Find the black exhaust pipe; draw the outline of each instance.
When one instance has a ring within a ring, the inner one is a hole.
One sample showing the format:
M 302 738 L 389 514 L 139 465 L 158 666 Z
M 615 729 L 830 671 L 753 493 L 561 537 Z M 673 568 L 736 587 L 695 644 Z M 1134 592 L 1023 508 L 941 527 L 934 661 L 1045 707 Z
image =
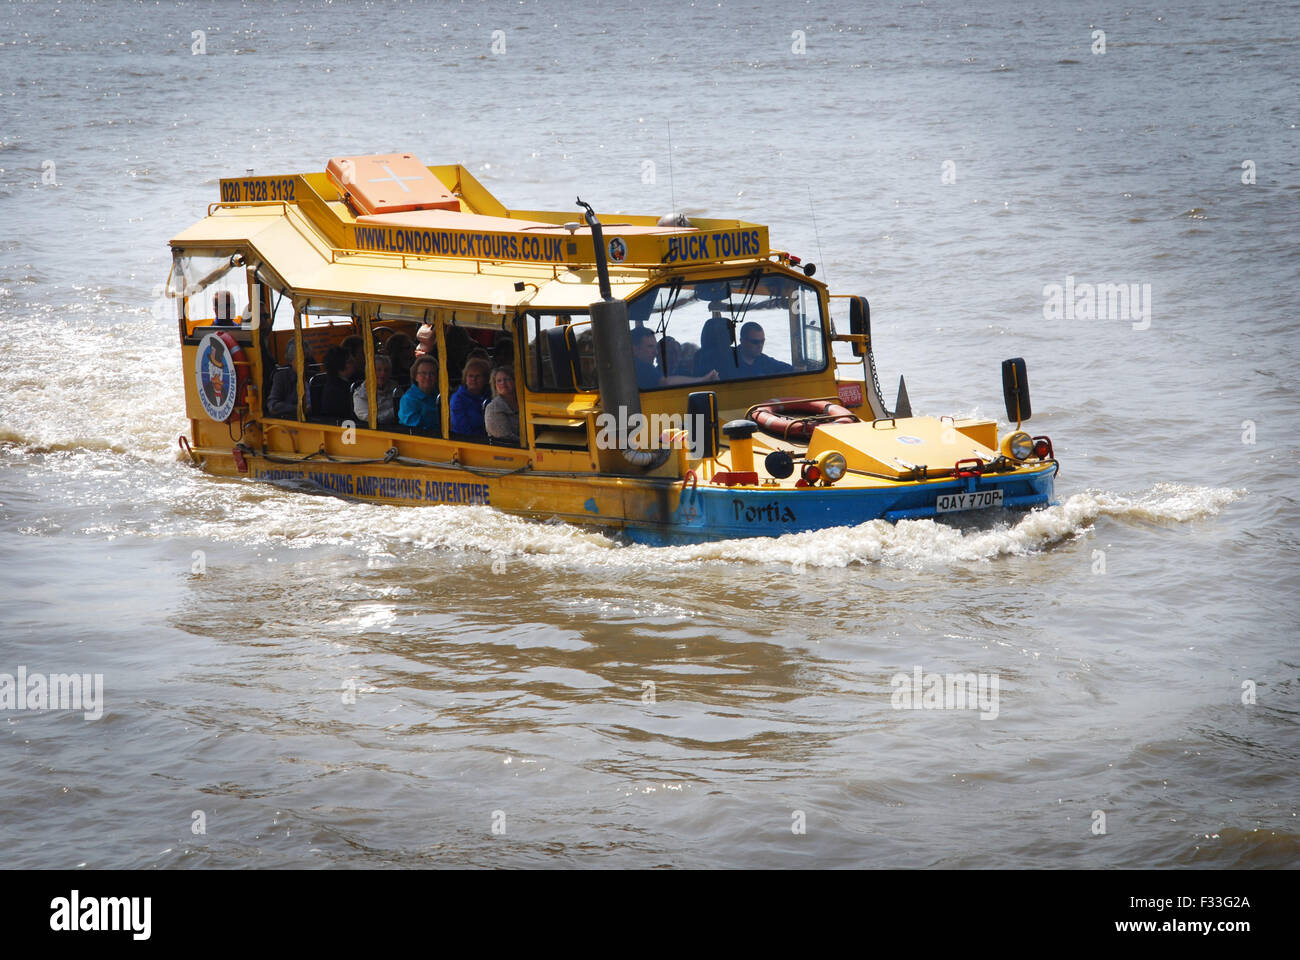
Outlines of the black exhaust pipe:
M 585 219 L 591 229 L 601 300 L 589 305 L 593 338 L 597 382 L 603 414 L 615 416 L 623 437 L 634 434 L 633 415 L 640 422 L 642 414 L 629 328 L 627 305 L 625 301 L 613 298 L 609 278 L 603 230 L 591 206 L 577 198 L 576 203 L 585 209 Z M 658 468 L 668 460 L 671 451 L 664 448 L 644 451 L 622 446 L 620 453 L 628 465 L 647 470 Z

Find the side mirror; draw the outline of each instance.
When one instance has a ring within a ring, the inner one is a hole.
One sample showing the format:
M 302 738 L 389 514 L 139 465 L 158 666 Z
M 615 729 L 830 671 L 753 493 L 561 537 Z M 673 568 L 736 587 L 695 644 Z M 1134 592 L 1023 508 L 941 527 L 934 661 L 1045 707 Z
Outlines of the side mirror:
M 693 455 L 697 455 L 703 459 L 713 459 L 717 457 L 719 446 L 719 429 L 716 393 L 708 391 L 690 393 L 687 402 L 687 420 L 688 442 Z
M 1031 414 L 1030 395 L 1026 365 L 1023 357 L 1003 360 L 1002 369 L 1004 400 L 1008 420 L 1019 424 L 1030 419 Z
M 850 313 L 850 333 L 854 335 L 861 335 L 870 336 L 870 308 L 866 297 L 854 296 L 849 299 Z M 867 349 L 862 343 L 852 343 L 853 354 L 860 357 L 866 355 Z

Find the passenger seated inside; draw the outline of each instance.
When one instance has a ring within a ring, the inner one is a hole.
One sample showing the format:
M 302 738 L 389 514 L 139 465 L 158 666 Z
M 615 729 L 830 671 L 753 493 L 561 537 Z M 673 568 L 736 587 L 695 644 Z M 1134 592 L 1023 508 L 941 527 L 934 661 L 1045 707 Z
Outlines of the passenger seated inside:
M 230 291 L 218 291 L 213 294 L 214 326 L 238 326 L 242 322 L 236 311 L 234 296 Z
M 738 354 L 740 376 L 745 377 L 767 376 L 793 372 L 793 366 L 764 354 L 765 334 L 761 324 L 752 321 L 744 324 L 740 331 L 740 340 Z
M 670 336 L 664 336 L 658 343 L 658 362 L 665 375 L 672 375 L 679 374 L 678 365 L 680 361 L 680 344 L 676 339 Z
M 272 288 L 264 284 L 257 284 L 255 288 L 259 299 L 259 317 L 266 323 L 273 323 L 275 310 L 275 303 Z M 251 308 L 245 312 L 245 316 L 241 318 L 241 324 L 252 322 L 252 312 Z
M 391 374 L 391 361 L 386 355 L 377 354 L 375 360 L 376 427 L 395 425 L 398 421 L 398 410 L 402 397 L 402 390 L 393 380 Z M 369 421 L 366 380 L 361 380 L 353 390 L 353 407 L 358 425 L 367 425 Z
M 353 413 L 351 384 L 347 378 L 352 364 L 342 346 L 331 346 L 326 352 L 323 363 L 325 372 L 312 379 L 313 416 L 321 419 L 334 420 L 352 419 Z
M 296 356 L 296 339 L 289 339 L 285 355 L 285 365 L 277 368 L 273 374 L 271 387 L 268 397 L 266 411 L 268 416 L 286 419 L 297 419 L 298 414 Z
M 402 397 L 399 406 L 399 423 L 426 433 L 440 433 L 441 427 L 438 392 L 438 365 L 431 357 L 423 356 L 413 362 L 410 372 L 411 385 Z
M 494 395 L 484 410 L 484 421 L 487 434 L 493 441 L 518 445 L 519 441 L 519 426 L 518 403 L 515 386 L 513 367 L 508 364 L 497 367 L 492 373 L 491 382 Z
M 463 368 L 473 349 L 476 345 L 470 338 L 466 330 L 462 327 L 448 326 L 444 332 L 445 345 L 447 355 L 445 359 L 448 366 L 449 373 Z
M 693 370 L 697 376 L 710 369 L 719 370 L 722 379 L 733 379 L 736 375 L 737 364 L 732 343 L 730 323 L 720 312 L 717 304 L 710 304 L 711 308 L 715 308 L 713 314 L 704 324 L 701 330 L 700 345 L 693 362 Z
M 576 346 L 580 376 L 579 384 L 587 388 L 593 388 L 597 383 L 593 335 L 588 325 L 576 336 Z
M 692 373 L 694 369 L 694 362 L 699 348 L 696 344 L 688 342 L 680 345 L 680 355 L 676 372 L 683 375 L 687 375 Z
M 348 367 L 344 372 L 344 378 L 354 387 L 364 376 L 365 367 L 364 340 L 358 335 L 353 335 L 344 339 L 341 344 L 348 358 Z
M 466 363 L 462 375 L 462 384 L 453 395 L 450 403 L 451 431 L 467 438 L 487 441 L 483 410 L 490 397 L 488 377 L 491 368 L 487 359 L 472 356 Z
M 659 351 L 653 330 L 647 327 L 640 327 L 631 331 L 632 347 L 638 388 L 643 390 L 657 387 L 690 384 L 717 381 L 719 377 L 717 369 L 710 369 L 704 376 L 688 377 L 674 374 L 665 376 L 658 365 Z
M 399 333 L 390 337 L 386 344 L 386 349 L 392 364 L 393 375 L 396 382 L 405 388 L 411 384 L 410 373 L 415 359 L 415 348 L 409 336 Z
M 509 335 L 501 335 L 493 345 L 491 357 L 495 367 L 513 366 L 514 354 L 514 341 Z

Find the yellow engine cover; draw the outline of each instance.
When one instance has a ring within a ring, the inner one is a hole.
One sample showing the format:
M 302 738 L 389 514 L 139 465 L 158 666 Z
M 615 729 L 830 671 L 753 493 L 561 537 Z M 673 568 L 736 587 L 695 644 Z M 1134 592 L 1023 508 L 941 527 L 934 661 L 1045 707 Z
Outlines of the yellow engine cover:
M 934 469 L 951 467 L 959 460 L 977 457 L 987 462 L 998 456 L 995 421 L 941 420 L 930 417 L 914 417 L 894 420 L 867 421 L 850 424 L 832 424 L 818 427 L 809 442 L 808 457 L 813 459 L 826 450 L 837 450 L 844 455 L 850 468 L 897 478 L 911 471 L 911 465 L 923 465 Z

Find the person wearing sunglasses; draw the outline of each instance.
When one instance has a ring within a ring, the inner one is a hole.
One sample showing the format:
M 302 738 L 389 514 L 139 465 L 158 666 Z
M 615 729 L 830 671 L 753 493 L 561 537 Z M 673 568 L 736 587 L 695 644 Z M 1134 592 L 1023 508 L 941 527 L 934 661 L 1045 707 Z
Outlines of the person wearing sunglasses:
M 764 354 L 765 336 L 763 328 L 759 323 L 751 321 L 746 323 L 741 327 L 738 347 L 739 377 L 754 377 L 775 375 L 792 372 L 794 368 L 789 364 Z

